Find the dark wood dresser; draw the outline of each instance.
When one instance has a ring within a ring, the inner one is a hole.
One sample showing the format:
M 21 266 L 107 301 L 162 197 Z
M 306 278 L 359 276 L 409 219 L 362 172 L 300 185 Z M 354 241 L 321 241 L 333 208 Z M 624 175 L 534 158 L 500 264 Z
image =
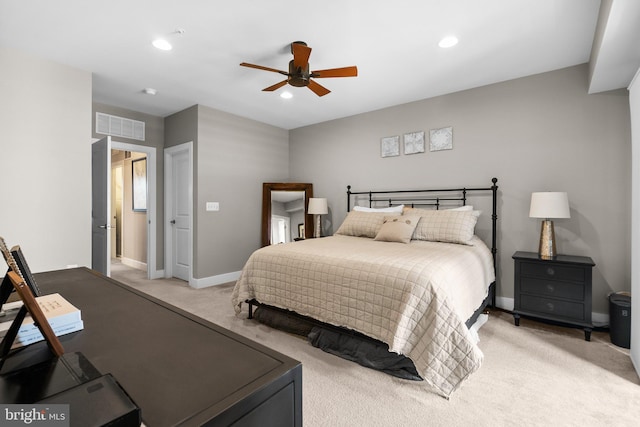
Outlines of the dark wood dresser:
M 297 361 L 242 336 L 86 268 L 79 268 L 36 274 L 36 280 L 43 293 L 58 292 L 82 311 L 83 330 L 59 337 L 66 353 L 81 352 L 100 373 L 111 373 L 141 410 L 142 420 L 146 426 L 302 426 L 302 364 Z M 51 357 L 44 341 L 29 346 L 14 354 L 5 363 L 1 370 L 7 372 L 16 367 L 23 367 Z
M 591 318 L 592 306 L 592 269 L 595 264 L 591 258 L 582 256 L 560 255 L 551 260 L 540 259 L 537 253 L 517 251 L 513 256 L 515 264 L 514 285 L 514 308 L 513 313 L 515 325 L 519 326 L 520 315 L 583 327 L 586 341 L 590 341 L 590 337 L 593 327 Z

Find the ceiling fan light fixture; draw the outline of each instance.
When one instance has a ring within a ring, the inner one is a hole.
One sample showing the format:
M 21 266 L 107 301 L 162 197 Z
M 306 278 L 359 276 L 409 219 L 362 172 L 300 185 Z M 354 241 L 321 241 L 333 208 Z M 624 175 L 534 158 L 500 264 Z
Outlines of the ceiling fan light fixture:
M 288 78 L 261 90 L 268 92 L 272 92 L 287 84 L 296 87 L 306 87 L 320 97 L 329 94 L 330 90 L 319 84 L 313 79 L 320 78 L 347 77 L 356 77 L 358 74 L 356 66 L 310 71 L 309 58 L 312 49 L 303 42 L 297 41 L 291 43 L 291 50 L 294 58 L 289 62 L 289 72 L 268 67 L 244 62 L 240 63 L 241 66 L 282 74 Z
M 458 38 L 454 36 L 447 36 L 443 38 L 442 38 L 438 44 L 440 48 L 449 48 L 454 46 L 458 44 Z
M 163 39 L 155 39 L 152 43 L 153 46 L 160 50 L 167 51 L 171 50 L 172 46 L 167 40 Z
M 291 99 L 293 96 L 291 92 L 285 91 L 280 94 L 280 97 L 284 99 Z

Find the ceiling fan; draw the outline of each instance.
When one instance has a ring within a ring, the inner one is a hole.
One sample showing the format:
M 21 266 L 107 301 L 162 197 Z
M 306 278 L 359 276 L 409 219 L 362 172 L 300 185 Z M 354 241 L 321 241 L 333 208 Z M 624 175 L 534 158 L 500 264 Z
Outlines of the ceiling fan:
M 357 67 L 355 66 L 313 71 L 309 71 L 309 58 L 312 50 L 305 42 L 299 41 L 295 41 L 291 43 L 291 52 L 294 58 L 289 63 L 289 71 L 287 72 L 267 67 L 244 62 L 239 65 L 278 73 L 287 76 L 287 79 L 266 88 L 262 91 L 274 91 L 287 84 L 297 87 L 302 87 L 306 86 L 318 96 L 323 96 L 331 92 L 328 89 L 311 79 L 316 78 L 343 77 L 353 77 L 357 76 Z

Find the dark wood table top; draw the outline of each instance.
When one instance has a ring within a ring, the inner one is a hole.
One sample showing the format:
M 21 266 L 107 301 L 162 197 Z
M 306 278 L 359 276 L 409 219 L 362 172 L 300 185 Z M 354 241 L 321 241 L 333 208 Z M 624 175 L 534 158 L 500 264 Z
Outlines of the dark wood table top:
M 102 374 L 111 373 L 141 409 L 143 421 L 147 426 L 183 425 L 199 425 L 211 419 L 239 400 L 299 365 L 297 361 L 230 331 L 86 268 L 79 268 L 36 274 L 37 282 L 43 294 L 58 292 L 82 311 L 84 330 L 60 337 L 65 352 L 81 352 Z M 50 356 L 44 341 L 25 348 L 12 356 L 5 364 L 3 370 L 18 367 Z

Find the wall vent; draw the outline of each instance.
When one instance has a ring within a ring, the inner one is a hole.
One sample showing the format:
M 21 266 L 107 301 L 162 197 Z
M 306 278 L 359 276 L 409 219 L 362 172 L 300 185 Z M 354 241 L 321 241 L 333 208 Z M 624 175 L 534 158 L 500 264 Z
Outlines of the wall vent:
M 123 137 L 143 141 L 145 140 L 145 122 L 133 120 L 116 116 L 98 112 L 96 114 L 96 133 L 107 135 Z

